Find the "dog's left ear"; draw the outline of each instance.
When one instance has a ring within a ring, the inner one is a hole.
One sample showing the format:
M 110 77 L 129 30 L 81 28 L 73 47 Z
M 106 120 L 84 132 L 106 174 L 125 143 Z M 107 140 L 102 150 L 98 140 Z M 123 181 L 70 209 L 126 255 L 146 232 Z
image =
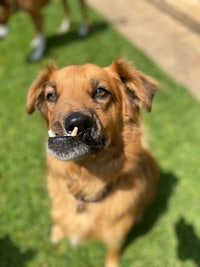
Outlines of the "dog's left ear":
M 151 110 L 152 105 L 152 101 L 157 89 L 157 82 L 151 77 L 150 77 L 135 69 L 133 67 L 129 62 L 124 59 L 116 59 L 109 68 L 110 69 L 116 73 L 120 79 L 120 80 L 125 87 L 126 92 L 131 99 L 132 102 L 140 108 L 143 104 L 149 113 Z

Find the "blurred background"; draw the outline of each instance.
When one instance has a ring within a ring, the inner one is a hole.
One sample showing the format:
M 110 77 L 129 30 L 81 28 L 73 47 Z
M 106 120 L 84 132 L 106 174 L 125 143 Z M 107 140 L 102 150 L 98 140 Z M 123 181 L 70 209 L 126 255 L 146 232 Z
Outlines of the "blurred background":
M 44 22 L 44 31 L 46 38 L 46 47 L 43 57 L 31 63 L 28 59 L 31 52 L 30 43 L 35 35 L 35 29 L 28 13 L 17 6 L 9 21 L 9 32 L 6 38 L 0 40 L 0 202 L 0 267 L 53 267 L 57 266 L 92 267 L 103 266 L 106 247 L 101 243 L 94 241 L 88 241 L 76 249 L 71 248 L 67 239 L 56 246 L 49 243 L 51 220 L 49 212 L 50 204 L 46 188 L 45 143 L 47 130 L 39 113 L 28 116 L 25 109 L 27 91 L 39 72 L 47 66 L 51 60 L 55 61 L 59 68 L 72 64 L 80 64 L 90 62 L 103 66 L 109 65 L 117 57 L 124 57 L 132 61 L 135 67 L 158 80 L 159 88 L 150 114 L 144 111 L 143 115 L 149 138 L 149 146 L 153 150 L 161 170 L 161 178 L 158 190 L 158 197 L 140 225 L 136 226 L 130 234 L 126 243 L 121 262 L 121 267 L 160 266 L 175 267 L 200 267 L 199 249 L 200 245 L 200 208 L 199 203 L 200 181 L 200 103 L 200 0 L 117 0 L 113 2 L 105 0 L 87 0 L 87 21 L 90 33 L 83 37 L 79 36 L 78 31 L 82 19 L 78 1 L 69 0 L 71 19 L 71 27 L 68 33 L 56 33 L 64 14 L 59 0 L 55 0 L 43 8 Z M 1 0 L 0 4 L 6 2 Z

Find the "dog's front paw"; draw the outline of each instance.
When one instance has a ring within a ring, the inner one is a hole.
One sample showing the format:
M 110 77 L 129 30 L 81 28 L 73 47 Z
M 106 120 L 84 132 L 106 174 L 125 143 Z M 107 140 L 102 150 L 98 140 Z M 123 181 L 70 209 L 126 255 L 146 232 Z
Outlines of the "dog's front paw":
M 59 225 L 54 225 L 51 230 L 51 235 L 50 237 L 51 243 L 56 244 L 64 238 L 64 233 L 62 229 Z
M 81 237 L 77 235 L 73 235 L 75 236 L 72 236 L 69 238 L 71 246 L 75 248 L 83 242 L 81 241 L 83 241 Z
M 59 28 L 58 27 L 58 32 L 59 34 L 63 34 L 69 32 L 70 28 L 71 22 L 69 17 L 65 17 L 67 18 L 64 18 Z
M 5 24 L 1 24 L 0 22 L 0 39 L 2 39 L 6 37 L 8 33 L 8 26 Z
M 79 28 L 78 31 L 79 36 L 83 37 L 87 36 L 89 32 L 89 28 L 87 24 L 88 23 L 82 23 Z

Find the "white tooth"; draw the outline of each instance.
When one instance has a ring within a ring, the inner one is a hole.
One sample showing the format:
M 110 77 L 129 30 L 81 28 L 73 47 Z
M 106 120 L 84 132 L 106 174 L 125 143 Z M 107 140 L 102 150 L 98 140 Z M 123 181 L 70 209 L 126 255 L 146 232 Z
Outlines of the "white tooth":
M 78 131 L 78 127 L 74 127 L 73 132 L 72 130 L 71 136 L 73 137 L 77 136 Z
M 50 129 L 48 132 L 49 137 L 51 137 L 51 138 L 56 136 L 56 134 Z

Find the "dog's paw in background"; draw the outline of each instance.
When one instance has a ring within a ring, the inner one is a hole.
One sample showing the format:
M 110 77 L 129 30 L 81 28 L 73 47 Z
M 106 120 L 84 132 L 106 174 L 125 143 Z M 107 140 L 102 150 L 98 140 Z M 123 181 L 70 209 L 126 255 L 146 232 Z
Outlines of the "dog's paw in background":
M 88 35 L 89 33 L 89 28 L 88 23 L 84 22 L 80 25 L 78 32 L 79 36 L 84 37 Z
M 65 17 L 67 18 L 64 18 L 59 27 L 57 31 L 59 35 L 60 34 L 63 34 L 68 33 L 71 27 L 71 21 L 69 17 Z M 78 30 L 78 32 L 79 36 L 84 37 L 88 35 L 89 33 L 89 26 L 87 22 L 82 22 Z
M 31 41 L 30 46 L 34 48 L 33 52 L 29 55 L 28 60 L 31 62 L 37 61 L 41 59 L 44 54 L 46 47 L 46 40 L 45 36 L 41 33 L 40 33 Z
M 57 29 L 58 34 L 63 34 L 69 32 L 71 25 L 71 21 L 69 17 L 65 17 L 62 21 L 60 27 L 59 25 L 58 31 Z
M 8 28 L 6 24 L 1 24 L 0 22 L 0 40 L 5 38 L 8 34 Z

